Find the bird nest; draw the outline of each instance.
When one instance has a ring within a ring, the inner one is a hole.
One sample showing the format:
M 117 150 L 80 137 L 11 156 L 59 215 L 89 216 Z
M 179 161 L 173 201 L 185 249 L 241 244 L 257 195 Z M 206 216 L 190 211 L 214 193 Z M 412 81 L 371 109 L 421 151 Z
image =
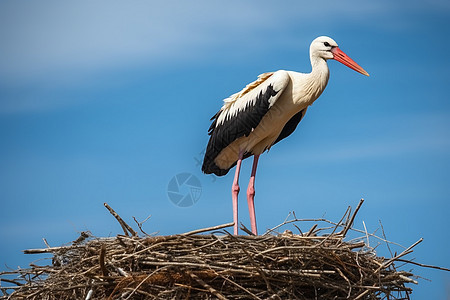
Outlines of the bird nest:
M 326 227 L 315 225 L 304 233 L 300 228 L 307 220 L 299 220 L 293 215 L 280 225 L 260 236 L 247 235 L 233 236 L 224 229 L 230 227 L 232 223 L 175 235 L 163 236 L 152 236 L 145 234 L 141 237 L 116 214 L 110 207 L 105 204 L 122 226 L 125 234 L 107 238 L 96 238 L 85 232 L 77 240 L 66 246 L 24 250 L 26 254 L 50 253 L 53 261 L 48 265 L 31 264 L 29 268 L 0 273 L 2 284 L 0 288 L 3 294 L 0 299 L 250 299 L 409 299 L 411 289 L 407 284 L 415 283 L 410 272 L 399 270 L 393 265 L 398 262 L 407 262 L 401 258 L 411 252 L 415 244 L 389 259 L 377 256 L 368 243 L 374 235 L 361 230 L 352 229 L 352 224 L 362 201 L 352 215 L 349 208 L 343 218 L 337 223 L 322 219 L 314 220 Z M 287 224 L 295 226 L 299 232 L 295 234 L 287 230 L 282 233 L 274 233 Z M 345 237 L 354 232 L 362 233 L 361 238 L 349 240 Z

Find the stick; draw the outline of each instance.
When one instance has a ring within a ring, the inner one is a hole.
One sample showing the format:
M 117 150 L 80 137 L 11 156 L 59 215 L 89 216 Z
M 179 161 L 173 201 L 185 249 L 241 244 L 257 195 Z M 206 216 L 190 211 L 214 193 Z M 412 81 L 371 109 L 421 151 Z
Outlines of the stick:
M 441 267 L 437 266 L 430 265 L 419 263 L 412 261 L 405 260 L 401 259 L 397 259 L 397 261 L 413 264 L 418 266 L 428 268 L 432 268 L 441 270 L 450 272 L 450 268 Z
M 412 252 L 412 248 L 413 248 L 424 240 L 421 237 L 419 240 L 409 247 L 403 251 L 403 252 L 396 256 L 392 258 L 387 261 L 374 272 L 375 273 L 379 272 L 382 268 L 386 268 L 399 258 L 403 256 Z
M 307 237 L 309 237 L 313 235 L 314 234 L 314 230 L 317 228 L 318 224 L 314 224 L 306 234 Z
M 146 281 L 152 276 L 158 272 L 166 268 L 164 268 L 164 267 L 160 269 L 158 269 L 156 270 L 151 273 L 137 285 L 131 293 L 124 299 L 126 300 L 130 299 L 130 298 L 142 285 Z M 111 298 L 114 293 L 114 290 L 113 292 L 110 296 L 109 299 L 111 299 Z M 116 289 L 118 286 L 117 284 Z
M 116 219 L 119 223 L 121 226 L 123 230 L 125 235 L 129 236 L 128 232 L 131 233 L 132 236 L 138 236 L 136 232 L 124 221 L 123 220 L 105 201 L 104 205 L 109 211 Z
M 215 289 L 209 285 L 196 275 L 188 270 L 186 270 L 187 274 L 189 274 L 195 281 L 201 285 L 220 300 L 227 300 L 227 298 L 220 293 Z
M 368 289 L 366 290 L 360 294 L 355 298 L 353 299 L 355 300 L 360 299 L 368 293 L 371 291 Z
M 240 229 L 244 231 L 246 233 L 251 236 L 256 236 L 252 233 L 254 232 L 252 232 L 247 228 L 245 226 L 242 222 L 240 228 Z
M 221 225 L 211 227 L 202 229 L 199 229 L 188 232 L 181 234 L 183 236 L 187 236 L 199 233 L 210 231 L 217 230 L 225 228 L 234 226 L 234 222 L 230 223 L 229 223 Z
M 139 223 L 133 215 L 133 218 L 134 220 L 138 226 L 139 230 L 144 234 L 147 236 L 151 236 L 150 235 L 143 231 L 142 227 L 143 223 L 145 223 L 151 216 L 150 214 L 144 221 L 140 222 Z
M 59 246 L 58 247 L 54 247 L 39 249 L 31 249 L 21 250 L 25 253 L 23 254 L 37 254 L 48 253 L 52 253 L 62 249 L 76 248 L 77 247 Z
M 75 240 L 71 242 L 73 243 L 71 244 L 76 245 L 81 243 L 92 235 L 91 234 L 89 231 L 82 231 L 80 234 L 80 236 Z
M 221 277 L 222 278 L 232 284 L 243 290 L 245 292 L 252 296 L 254 299 L 261 300 L 261 298 L 260 298 L 253 293 L 247 289 L 243 287 L 235 282 L 222 275 L 220 275 Z
M 341 231 L 342 236 L 344 236 L 345 237 L 348 231 L 351 227 L 352 226 L 357 213 L 359 213 L 358 212 L 364 201 L 364 199 L 361 199 L 352 216 L 350 220 L 347 224 L 342 232 Z
M 43 237 L 43 241 L 48 248 L 51 248 L 46 239 L 44 238 Z
M 99 258 L 99 262 L 102 273 L 102 275 L 106 277 L 108 274 L 108 272 L 105 266 L 105 261 L 106 247 L 104 243 L 101 247 L 100 252 Z

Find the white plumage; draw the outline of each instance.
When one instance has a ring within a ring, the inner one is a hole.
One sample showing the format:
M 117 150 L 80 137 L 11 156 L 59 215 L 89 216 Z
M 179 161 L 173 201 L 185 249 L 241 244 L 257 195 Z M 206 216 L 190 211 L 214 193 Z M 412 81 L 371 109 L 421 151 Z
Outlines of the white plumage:
M 276 72 L 264 73 L 258 76 L 257 80 L 247 85 L 242 91 L 238 92 L 223 100 L 224 104 L 220 110 L 221 112 L 218 118 L 216 126 L 221 125 L 223 121 L 237 116 L 238 113 L 246 108 L 246 107 L 255 105 L 255 103 L 258 93 L 266 90 L 269 85 L 273 85 L 273 89 L 277 91 L 282 91 L 287 85 L 289 81 L 289 77 L 286 71 L 278 71 Z M 271 97 L 269 100 L 269 108 L 271 108 L 278 97 Z

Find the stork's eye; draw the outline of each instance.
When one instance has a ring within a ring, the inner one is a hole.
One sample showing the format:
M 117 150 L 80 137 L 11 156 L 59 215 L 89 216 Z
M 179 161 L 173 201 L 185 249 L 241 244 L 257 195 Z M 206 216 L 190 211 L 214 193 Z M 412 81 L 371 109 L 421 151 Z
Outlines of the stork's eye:
M 328 42 L 324 42 L 324 46 L 329 47 L 330 47 L 330 44 Z

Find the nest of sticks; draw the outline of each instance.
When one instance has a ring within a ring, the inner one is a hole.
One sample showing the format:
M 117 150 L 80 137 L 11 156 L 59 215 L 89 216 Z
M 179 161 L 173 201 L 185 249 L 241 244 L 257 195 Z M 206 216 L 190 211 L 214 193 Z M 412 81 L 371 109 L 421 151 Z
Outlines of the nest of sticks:
M 137 223 L 141 232 L 140 236 L 106 204 L 105 205 L 121 224 L 125 234 L 107 238 L 97 238 L 84 231 L 77 240 L 66 246 L 24 250 L 26 254 L 51 253 L 51 264 L 45 265 L 30 264 L 30 268 L 1 272 L 0 299 L 226 299 L 408 299 L 412 290 L 408 285 L 416 282 L 412 273 L 396 269 L 395 263 L 400 262 L 404 264 L 410 262 L 402 259 L 420 240 L 397 255 L 393 254 L 391 258 L 378 257 L 368 243 L 375 235 L 351 227 L 362 200 L 353 214 L 349 207 L 340 222 L 332 222 L 324 219 L 310 220 L 298 220 L 293 213 L 283 223 L 260 236 L 246 235 L 234 236 L 225 231 L 234 223 L 168 236 L 154 236 L 145 234 L 141 227 L 142 223 Z M 282 233 L 275 233 L 288 224 L 299 230 L 296 234 L 287 230 Z M 318 221 L 304 233 L 300 228 L 307 221 Z M 361 237 L 349 240 L 349 233 L 358 233 Z M 384 243 L 386 238 L 379 238 Z M 325 227 L 317 226 L 324 223 Z

